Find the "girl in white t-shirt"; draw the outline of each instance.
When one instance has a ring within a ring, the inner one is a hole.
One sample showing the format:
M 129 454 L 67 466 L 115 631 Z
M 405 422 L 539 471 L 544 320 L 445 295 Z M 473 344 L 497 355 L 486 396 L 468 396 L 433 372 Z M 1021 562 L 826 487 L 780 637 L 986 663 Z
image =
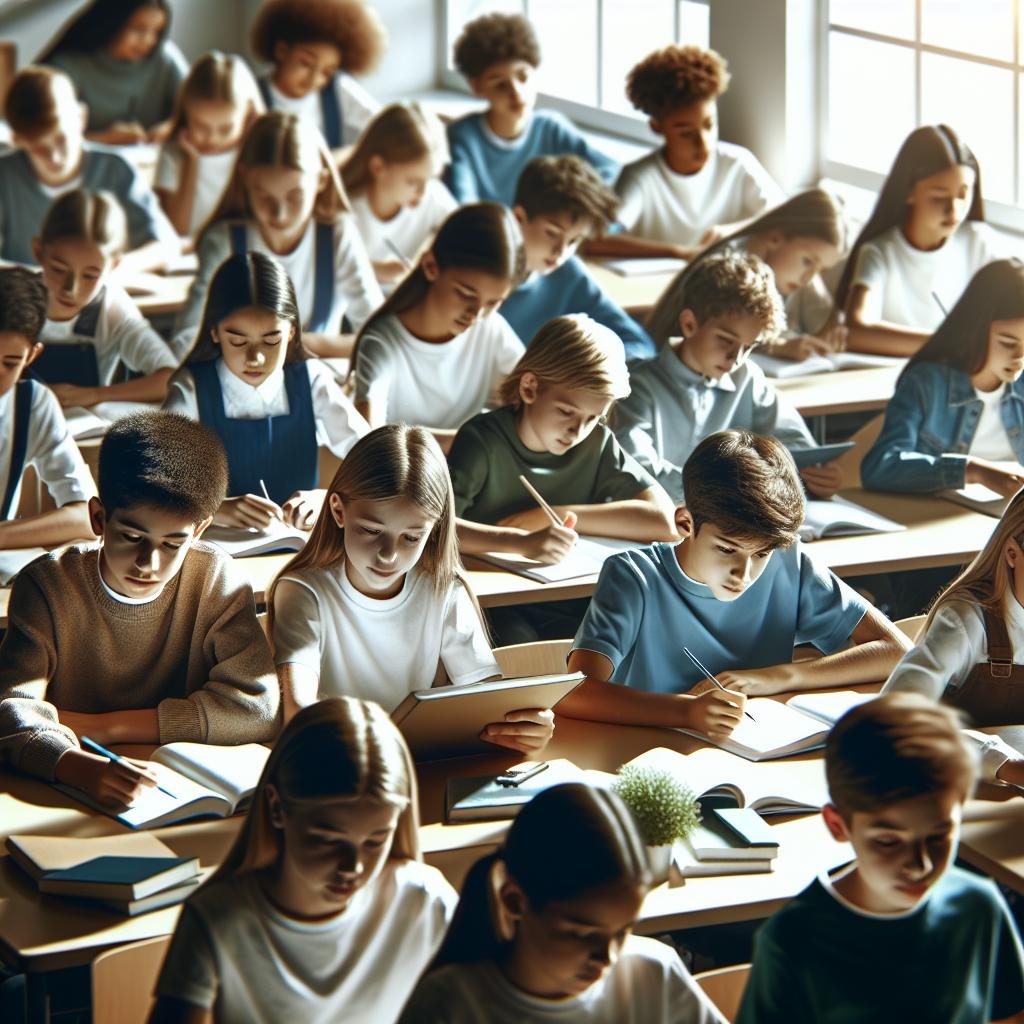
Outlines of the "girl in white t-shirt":
M 523 273 L 524 261 L 520 231 L 511 211 L 495 203 L 486 202 L 459 207 L 442 225 L 427 252 L 360 332 L 352 357 L 355 405 L 373 426 L 399 421 L 427 426 L 446 446 L 458 427 L 485 406 L 524 350 L 515 332 L 496 310 Z
M 205 1009 L 221 1024 L 280 1024 L 285 1021 L 345 1021 L 349 1024 L 389 1024 L 396 1019 L 418 973 L 435 955 L 456 898 L 442 874 L 421 862 L 415 770 L 405 742 L 384 711 L 371 702 L 339 697 L 305 709 L 288 724 L 271 751 L 240 833 L 221 868 L 184 906 L 156 986 L 157 1003 L 150 1020 L 162 1024 L 195 1021 Z
M 379 282 L 388 291 L 407 273 L 443 221 L 458 205 L 438 177 L 449 160 L 445 130 L 439 119 L 414 103 L 394 103 L 378 113 L 366 128 L 341 170 L 342 180 L 352 206 L 352 210 Z
M 196 326 L 213 272 L 229 254 L 256 250 L 279 260 L 296 288 L 306 348 L 320 356 L 348 355 L 349 346 L 339 340 L 344 316 L 358 330 L 383 299 L 357 228 L 350 214 L 335 164 L 316 128 L 291 113 L 272 111 L 257 117 L 246 134 L 226 193 L 197 238 L 198 271 L 178 319 L 179 331 Z
M 836 308 L 845 310 L 851 350 L 905 356 L 916 353 L 958 299 L 976 271 L 996 256 L 985 221 L 979 166 L 975 155 L 946 124 L 916 128 L 905 140 L 882 187 L 874 209 L 853 247 L 836 291 Z
M 499 677 L 477 604 L 459 568 L 452 491 L 443 452 L 425 429 L 394 424 L 374 430 L 353 447 L 335 475 L 309 542 L 284 570 L 270 592 L 271 629 L 282 687 L 285 718 L 321 697 L 345 694 L 376 701 L 390 711 L 410 692 L 444 682 L 458 685 Z M 551 710 L 511 711 L 507 722 L 488 725 L 481 737 L 526 752 L 540 750 L 553 733 Z
M 694 982 L 673 948 L 658 941 L 630 934 L 652 881 L 645 848 L 628 807 L 611 790 L 575 783 L 552 787 L 537 795 L 515 818 L 500 849 L 476 862 L 465 880 L 457 911 L 436 959 L 419 983 L 400 1018 L 400 1024 L 515 1024 L 556 1020 L 560 1024 L 721 1024 L 725 1021 Z
M 193 238 L 214 212 L 229 184 L 242 139 L 251 122 L 263 109 L 256 83 L 245 61 L 240 56 L 211 51 L 195 61 L 181 88 L 168 139 L 161 148 L 155 178 L 154 189 L 169 219 L 180 235 Z

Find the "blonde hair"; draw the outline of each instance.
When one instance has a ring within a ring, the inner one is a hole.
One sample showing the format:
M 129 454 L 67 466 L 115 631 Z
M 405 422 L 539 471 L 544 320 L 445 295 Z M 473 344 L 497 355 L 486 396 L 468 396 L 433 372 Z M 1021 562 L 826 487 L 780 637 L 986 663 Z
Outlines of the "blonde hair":
M 44 246 L 59 240 L 79 240 L 93 242 L 98 246 L 105 257 L 111 258 L 124 252 L 128 244 L 128 232 L 126 216 L 116 197 L 109 191 L 92 192 L 85 189 L 76 189 L 61 196 L 50 206 L 39 232 L 39 243 Z
M 405 741 L 391 719 L 377 703 L 347 697 L 324 699 L 299 711 L 283 730 L 273 747 L 255 791 L 248 814 L 237 839 L 214 877 L 219 881 L 275 867 L 283 853 L 279 829 L 272 824 L 268 786 L 273 785 L 285 809 L 304 802 L 345 799 L 355 802 L 383 802 L 399 806 L 400 814 L 389 857 L 421 860 L 418 832 L 418 799 L 414 764 Z
M 437 176 L 448 162 L 449 154 L 445 129 L 439 118 L 416 103 L 403 102 L 389 105 L 380 111 L 366 126 L 341 170 L 342 182 L 349 196 L 359 195 L 370 187 L 373 180 L 369 165 L 372 157 L 377 156 L 390 164 L 412 163 L 430 155 L 433 164 L 432 175 Z
M 194 100 L 228 103 L 233 107 L 247 106 L 247 113 L 244 125 L 246 130 L 258 115 L 264 112 L 264 105 L 255 79 L 245 60 L 239 56 L 212 50 L 197 59 L 180 87 L 168 137 L 174 139 L 187 125 L 187 105 Z
M 323 223 L 331 223 L 348 208 L 345 192 L 330 152 L 318 130 L 291 112 L 271 111 L 258 116 L 250 126 L 242 143 L 231 179 L 220 202 L 208 221 L 198 233 L 196 247 L 213 224 L 221 220 L 250 219 L 253 215 L 241 173 L 254 167 L 277 167 L 306 172 L 316 170 L 324 175 L 324 181 L 318 192 L 313 211 L 313 219 Z
M 610 329 L 583 313 L 552 318 L 538 330 L 526 351 L 500 387 L 499 397 L 502 404 L 519 408 L 522 404 L 520 393 L 521 380 L 526 373 L 534 373 L 542 387 L 558 386 L 589 391 L 611 400 L 621 400 L 631 393 L 622 340 Z

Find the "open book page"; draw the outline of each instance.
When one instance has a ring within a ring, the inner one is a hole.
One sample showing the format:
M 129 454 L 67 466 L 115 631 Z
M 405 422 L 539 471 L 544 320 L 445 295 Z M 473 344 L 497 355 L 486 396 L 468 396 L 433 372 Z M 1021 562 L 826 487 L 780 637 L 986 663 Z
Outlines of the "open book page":
M 310 535 L 308 531 L 301 531 L 274 518 L 266 528 L 257 529 L 212 525 L 203 533 L 203 540 L 216 546 L 232 557 L 247 557 L 271 553 L 277 551 L 298 551 L 303 548 Z
M 40 547 L 7 549 L 0 551 L 0 586 L 9 586 L 19 571 L 35 559 L 47 553 L 45 548 Z
M 560 582 L 598 574 L 606 558 L 615 553 L 639 546 L 638 542 L 607 538 L 581 536 L 567 558 L 555 565 L 548 565 L 511 553 L 489 553 L 473 556 L 498 567 L 540 582 Z
M 786 379 L 831 372 L 841 370 L 892 366 L 904 361 L 899 357 L 863 353 L 841 352 L 826 356 L 812 355 L 801 361 L 795 361 L 773 356 L 763 350 L 752 354 L 751 358 L 762 370 L 766 376 L 776 379 Z
M 160 403 L 151 403 L 128 401 L 109 401 L 100 403 L 88 409 L 80 406 L 69 407 L 64 410 L 70 433 L 76 441 L 103 437 L 111 424 L 127 415 L 139 412 L 155 411 L 160 408 Z
M 824 500 L 807 500 L 804 523 L 800 529 L 800 539 L 805 542 L 822 538 L 877 533 L 899 532 L 907 528 L 903 525 L 839 496 Z
M 236 811 L 248 801 L 256 787 L 270 753 L 270 748 L 256 743 L 227 746 L 189 742 L 177 742 L 161 746 L 153 755 L 152 761 L 170 768 L 223 796 Z
M 766 698 L 755 698 L 746 702 L 746 710 L 752 718 L 742 717 L 740 723 L 728 738 L 710 737 L 692 730 L 680 730 L 749 760 L 756 761 L 782 757 L 818 748 L 824 745 L 827 730 L 822 723 L 785 704 Z
M 624 257 L 622 258 L 603 260 L 602 264 L 609 270 L 623 277 L 629 277 L 679 273 L 686 265 L 686 260 L 670 257 Z
M 941 497 L 979 512 L 996 517 L 1001 517 L 1009 499 L 979 483 L 972 483 L 958 489 L 939 492 Z M 1020 464 L 1011 460 L 994 462 L 998 468 L 1017 474 L 1024 472 Z
M 862 693 L 850 690 L 833 692 L 823 692 L 800 694 L 789 699 L 786 704 L 831 726 L 848 711 L 877 697 L 878 693 Z

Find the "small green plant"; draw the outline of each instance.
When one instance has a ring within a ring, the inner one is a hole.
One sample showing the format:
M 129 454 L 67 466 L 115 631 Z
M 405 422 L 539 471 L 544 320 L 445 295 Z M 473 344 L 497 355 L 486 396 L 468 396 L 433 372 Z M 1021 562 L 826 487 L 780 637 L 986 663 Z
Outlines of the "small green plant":
M 632 811 L 645 842 L 651 846 L 665 845 L 690 834 L 701 820 L 699 804 L 692 790 L 676 776 L 666 770 L 649 766 L 626 764 L 619 771 L 612 787 Z

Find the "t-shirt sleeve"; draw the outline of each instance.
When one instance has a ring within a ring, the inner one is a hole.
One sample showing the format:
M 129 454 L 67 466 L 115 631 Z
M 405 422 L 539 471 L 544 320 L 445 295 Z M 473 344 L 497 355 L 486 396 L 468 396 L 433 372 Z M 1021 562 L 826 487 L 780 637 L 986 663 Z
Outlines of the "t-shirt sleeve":
M 851 277 L 850 287 L 863 286 L 870 290 L 862 308 L 861 317 L 866 323 L 880 320 L 883 306 L 884 292 L 887 275 L 887 261 L 881 246 L 873 242 L 865 242 L 856 254 L 854 271 Z
M 183 908 L 162 965 L 155 991 L 156 996 L 180 1000 L 188 1004 L 209 1009 L 214 1005 L 218 987 L 218 978 L 214 945 L 205 923 L 196 910 L 187 903 Z
M 595 503 L 634 499 L 657 482 L 639 463 L 620 446 L 613 433 L 607 427 L 602 427 L 605 437 L 593 492 L 589 497 L 591 503 Z
M 482 620 L 466 588 L 461 582 L 457 582 L 449 596 L 442 629 L 441 660 L 448 678 L 453 685 L 463 685 L 502 675 L 486 636 Z
M 379 407 L 378 414 L 386 416 L 389 395 L 394 369 L 391 347 L 381 334 L 372 329 L 363 333 L 359 339 L 353 370 L 354 386 L 353 398 L 356 403 L 370 402 Z
M 358 413 L 329 368 L 318 360 L 311 359 L 307 362 L 311 379 L 313 407 L 319 430 L 320 442 L 330 449 L 338 458 L 344 458 L 359 439 L 368 432 L 369 428 L 364 418 Z
M 633 231 L 640 219 L 643 208 L 643 192 L 639 177 L 633 165 L 626 165 L 620 173 L 615 185 L 615 189 L 620 199 L 620 205 L 616 217 L 616 224 L 623 230 L 627 232 Z
M 632 383 L 632 391 L 628 398 L 618 404 L 612 414 L 616 437 L 623 449 L 630 455 L 662 485 L 670 496 L 677 500 L 682 497 L 682 466 L 668 459 L 658 448 L 656 422 L 658 414 L 656 395 L 643 375 L 636 375 Z
M 612 185 L 615 181 L 620 169 L 619 163 L 590 143 L 584 134 L 577 129 L 567 118 L 558 117 L 555 132 L 555 147 L 554 151 L 575 154 L 590 164 L 608 185 Z
M 448 456 L 448 463 L 454 497 L 456 515 L 461 517 L 472 511 L 474 503 L 486 484 L 489 470 L 489 461 L 484 439 L 471 421 L 459 429 L 452 443 Z
M 163 369 L 176 368 L 178 361 L 166 343 L 127 295 L 115 297 L 109 310 L 112 328 L 110 342 L 111 346 L 130 370 L 136 373 L 147 375 Z
M 611 661 L 613 674 L 623 660 L 636 644 L 642 618 L 644 603 L 643 581 L 627 557 L 616 555 L 605 560 L 592 599 L 574 640 L 573 649 L 588 650 L 605 656 Z
M 380 104 L 364 87 L 359 81 L 346 73 L 338 73 L 335 85 L 341 109 L 344 129 L 343 142 L 347 145 L 356 141 L 366 126 L 380 108 Z
M 798 614 L 795 639 L 795 644 L 812 643 L 824 654 L 830 654 L 845 646 L 851 634 L 867 610 L 867 602 L 850 587 L 827 568 L 820 567 L 802 547 L 799 552 L 799 581 Z
M 490 329 L 496 334 L 495 343 L 497 347 L 496 366 L 496 378 L 492 386 L 496 389 L 517 364 L 525 350 L 523 342 L 503 316 L 496 312 L 491 314 L 489 320 Z
M 991 1019 L 1002 1020 L 1020 1012 L 1024 1007 L 1024 950 L 1019 933 L 1003 897 L 996 891 L 995 896 L 999 904 L 998 947 L 996 959 Z
M 742 194 L 743 217 L 747 218 L 755 216 L 782 202 L 785 197 L 778 185 L 768 172 L 752 153 L 747 152 L 743 164 L 745 173 L 743 177 Z
M 802 449 L 814 447 L 815 443 L 804 419 L 786 396 L 778 391 L 772 383 L 766 379 L 760 370 L 751 366 L 752 379 L 753 431 L 761 435 L 775 437 L 789 449 Z
M 59 508 L 71 502 L 85 501 L 96 494 L 96 487 L 91 474 L 68 428 L 63 412 L 55 395 L 51 390 L 37 383 L 34 389 L 26 464 L 31 464 Z
M 179 186 L 183 162 L 182 153 L 177 143 L 172 140 L 167 140 L 161 147 L 157 163 L 154 180 L 154 188 L 170 192 L 176 192 Z
M 335 260 L 335 288 L 337 294 L 343 296 L 347 304 L 344 312 L 355 331 L 359 330 L 384 300 L 365 246 L 357 228 L 354 218 L 347 216 L 337 225 L 336 232 L 338 237 Z
M 278 584 L 274 592 L 273 645 L 276 664 L 297 663 L 320 675 L 322 663 L 321 620 L 320 604 L 315 592 L 310 586 L 285 576 Z

